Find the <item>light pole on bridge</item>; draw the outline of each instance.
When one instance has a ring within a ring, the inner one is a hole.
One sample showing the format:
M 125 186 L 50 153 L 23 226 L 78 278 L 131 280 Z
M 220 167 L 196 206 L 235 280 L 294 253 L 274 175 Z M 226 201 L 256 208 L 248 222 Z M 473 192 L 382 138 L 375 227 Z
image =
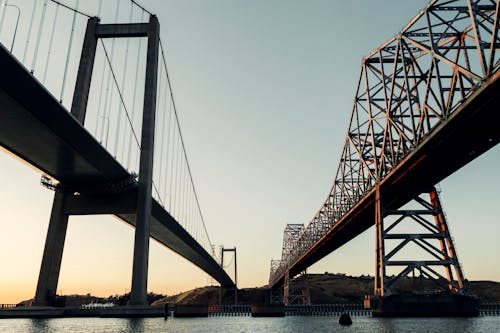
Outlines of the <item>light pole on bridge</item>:
M 17 5 L 5 3 L 1 5 L 6 8 L 8 7 L 12 7 L 16 9 L 17 11 L 16 23 L 15 26 L 13 38 L 11 43 L 10 52 L 12 53 L 15 40 L 17 32 L 20 15 L 20 9 Z

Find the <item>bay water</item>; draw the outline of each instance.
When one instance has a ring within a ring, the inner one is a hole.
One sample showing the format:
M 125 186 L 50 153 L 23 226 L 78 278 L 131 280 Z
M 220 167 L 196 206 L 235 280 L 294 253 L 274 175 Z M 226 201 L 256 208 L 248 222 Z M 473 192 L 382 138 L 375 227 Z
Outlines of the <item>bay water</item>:
M 270 318 L 233 317 L 185 318 L 171 318 L 167 319 L 159 318 L 132 319 L 104 318 L 69 318 L 47 319 L 0 319 L 0 332 L 25 333 L 64 333 L 68 332 L 85 333 L 93 332 L 100 333 L 133 333 L 137 332 L 154 333 L 200 333 L 204 332 L 225 333 L 324 333 L 328 332 L 377 333 L 436 332 L 479 333 L 500 332 L 500 316 L 484 316 L 473 318 L 390 318 L 352 317 L 354 323 L 350 326 L 341 326 L 338 322 L 338 316 L 330 317 L 292 317 Z

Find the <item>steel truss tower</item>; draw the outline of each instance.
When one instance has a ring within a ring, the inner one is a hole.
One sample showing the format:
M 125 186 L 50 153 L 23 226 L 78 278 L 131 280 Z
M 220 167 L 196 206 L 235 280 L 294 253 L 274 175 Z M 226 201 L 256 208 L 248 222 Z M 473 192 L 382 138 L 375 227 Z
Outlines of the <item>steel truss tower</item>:
M 281 302 L 286 305 L 295 304 L 310 305 L 310 299 L 308 285 L 307 287 L 306 271 L 301 272 L 299 277 L 293 281 L 293 276 L 290 276 L 290 271 L 287 269 L 284 276 L 283 293 L 278 293 L 279 296 L 275 296 L 271 295 L 271 299 L 274 300 L 279 297 Z M 271 271 L 277 269 L 281 263 L 290 260 L 295 250 L 296 243 L 304 228 L 304 224 L 287 224 L 284 230 L 282 254 L 281 260 L 271 260 Z
M 286 271 L 285 276 L 283 290 L 283 303 L 286 305 L 311 305 L 310 295 L 309 291 L 309 287 L 307 281 L 307 271 L 302 271 L 296 279 L 290 280 L 289 271 Z
M 376 267 L 374 287 L 374 295 L 383 297 L 398 293 L 401 289 L 404 280 L 411 281 L 413 291 L 425 292 L 441 290 L 459 294 L 464 294 L 463 275 L 437 191 L 433 188 L 417 196 L 408 204 L 397 210 L 384 210 L 384 199 L 377 187 L 376 202 Z M 388 277 L 386 269 L 398 269 L 402 269 L 392 277 Z M 409 254 L 419 257 L 412 260 L 406 260 Z M 419 250 L 404 251 L 413 245 Z M 420 283 L 416 288 L 416 272 Z M 428 194 L 428 200 L 424 199 L 424 194 Z M 414 279 L 409 279 L 410 273 Z M 402 256 L 406 258 L 397 258 Z

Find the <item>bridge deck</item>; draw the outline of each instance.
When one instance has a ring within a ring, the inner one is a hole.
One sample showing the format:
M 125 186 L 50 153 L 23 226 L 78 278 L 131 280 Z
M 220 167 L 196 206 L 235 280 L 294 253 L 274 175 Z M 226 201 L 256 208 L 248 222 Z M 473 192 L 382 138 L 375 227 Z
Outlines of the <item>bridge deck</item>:
M 380 182 L 381 193 L 388 209 L 396 209 L 402 206 L 424 190 L 430 188 L 494 146 L 500 142 L 500 107 L 500 71 L 488 80 L 456 111 L 433 131 L 420 146 L 411 153 Z M 375 219 L 375 189 L 373 189 L 336 223 L 305 253 L 290 266 L 290 276 L 294 276 L 374 225 Z M 283 284 L 284 275 L 274 281 L 271 286 Z
M 4 48 L 0 44 L 0 67 L 2 71 L 0 78 L 0 146 L 39 171 L 65 184 L 71 184 L 76 189 L 83 184 L 103 184 L 130 177 L 130 175 L 84 127 L 76 121 L 70 113 Z M 157 202 L 153 199 L 151 232 L 151 236 L 162 244 L 176 252 L 209 274 L 225 286 L 234 285 L 230 277 L 187 231 Z M 135 209 L 133 199 L 136 194 L 133 190 L 126 195 L 130 203 L 123 214 L 115 214 L 130 225 L 135 225 Z

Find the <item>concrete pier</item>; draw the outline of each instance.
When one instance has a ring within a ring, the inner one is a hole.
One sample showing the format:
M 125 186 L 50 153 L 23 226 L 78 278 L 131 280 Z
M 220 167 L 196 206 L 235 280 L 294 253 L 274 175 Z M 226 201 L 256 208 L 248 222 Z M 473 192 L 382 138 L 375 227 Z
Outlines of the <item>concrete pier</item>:
M 56 190 L 45 244 L 35 297 L 33 303 L 34 306 L 54 306 L 56 299 L 56 293 L 61 265 L 69 216 L 64 211 L 64 203 L 65 195 L 62 191 Z
M 174 307 L 174 314 L 173 312 L 174 317 L 182 318 L 193 317 L 208 317 L 208 305 L 201 305 L 181 304 L 176 304 Z
M 285 315 L 285 305 L 281 304 L 252 304 L 251 307 L 251 316 L 254 317 L 284 317 Z
M 473 297 L 457 294 L 451 294 L 442 293 L 438 294 L 401 294 L 375 298 L 371 298 L 372 313 L 374 317 L 471 317 L 479 315 L 479 300 Z

